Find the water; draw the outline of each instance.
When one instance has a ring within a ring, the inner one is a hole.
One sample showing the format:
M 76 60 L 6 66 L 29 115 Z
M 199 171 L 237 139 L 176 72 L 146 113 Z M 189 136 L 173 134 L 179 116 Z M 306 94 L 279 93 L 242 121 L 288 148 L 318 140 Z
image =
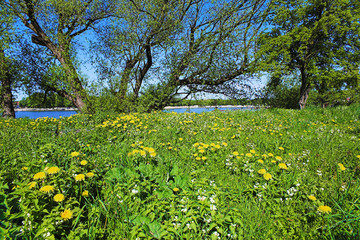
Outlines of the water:
M 78 113 L 75 111 L 19 111 L 15 113 L 16 118 L 22 118 L 27 117 L 31 119 L 41 118 L 44 117 L 55 118 L 59 118 L 60 116 L 64 117 L 68 117 Z
M 64 117 L 68 117 L 72 115 L 77 114 L 77 112 L 73 111 L 19 111 L 17 112 L 16 113 L 16 118 L 22 118 L 27 117 L 31 119 L 41 118 L 44 117 L 55 118 L 59 118 L 60 116 Z M 199 113 L 213 111 L 217 108 L 211 107 L 207 108 L 203 107 L 205 108 L 183 108 L 167 109 L 163 111 L 166 112 L 173 112 L 182 113 L 186 112 L 195 113 Z M 221 111 L 230 110 L 249 110 L 253 108 L 239 107 L 218 107 L 217 109 Z

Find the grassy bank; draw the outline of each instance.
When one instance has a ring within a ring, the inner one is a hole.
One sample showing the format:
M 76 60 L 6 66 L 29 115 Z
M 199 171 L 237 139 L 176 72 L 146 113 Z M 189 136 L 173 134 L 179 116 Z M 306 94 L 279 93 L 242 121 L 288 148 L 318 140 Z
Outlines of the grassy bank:
M 360 107 L 358 106 L 324 109 L 306 109 L 302 111 L 277 109 L 250 111 L 209 112 L 200 114 L 187 114 L 165 113 L 118 115 L 81 115 L 60 119 L 37 119 L 0 120 L 0 212 L 0 231 L 10 239 L 241 239 L 360 239 L 360 205 L 359 201 L 360 145 Z

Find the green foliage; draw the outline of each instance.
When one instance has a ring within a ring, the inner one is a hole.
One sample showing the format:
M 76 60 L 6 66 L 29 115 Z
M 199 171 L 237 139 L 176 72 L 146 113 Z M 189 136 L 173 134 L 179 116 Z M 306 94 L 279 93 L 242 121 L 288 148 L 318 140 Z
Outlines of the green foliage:
M 301 111 L 278 109 L 251 111 L 236 111 L 183 114 L 156 112 L 149 114 L 111 114 L 79 115 L 57 119 L 44 118 L 36 119 L 0 120 L 0 165 L 0 186 L 1 231 L 11 239 L 247 239 L 342 239 L 359 239 L 359 220 L 360 210 L 357 205 L 360 196 L 359 163 L 359 104 L 328 109 L 310 108 Z M 60 198 L 56 194 L 63 194 L 64 199 Z M 45 186 L 54 187 L 47 190 Z
M 28 97 L 20 101 L 20 105 L 21 107 L 34 108 L 42 108 L 63 107 L 71 107 L 73 106 L 72 102 L 56 94 L 56 93 L 51 92 L 49 93 L 34 93 Z

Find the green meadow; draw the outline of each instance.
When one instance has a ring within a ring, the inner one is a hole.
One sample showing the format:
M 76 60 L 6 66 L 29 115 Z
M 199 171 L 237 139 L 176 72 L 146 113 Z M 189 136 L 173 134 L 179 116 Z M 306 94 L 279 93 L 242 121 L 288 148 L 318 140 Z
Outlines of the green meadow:
M 360 233 L 360 105 L 324 109 L 312 108 L 301 110 L 268 109 L 252 111 L 216 111 L 199 114 L 191 113 L 182 114 L 158 112 L 147 114 L 120 114 L 76 115 L 72 117 L 56 119 L 42 118 L 36 120 L 26 119 L 0 119 L 0 233 L 4 239 L 335 239 L 360 239 Z

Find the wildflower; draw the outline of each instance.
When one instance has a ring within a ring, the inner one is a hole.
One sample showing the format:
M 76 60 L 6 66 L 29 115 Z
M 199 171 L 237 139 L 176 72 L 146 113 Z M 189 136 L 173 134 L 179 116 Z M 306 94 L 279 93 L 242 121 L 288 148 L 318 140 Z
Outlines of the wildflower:
M 60 214 L 60 215 L 63 220 L 64 218 L 64 221 L 68 220 L 72 218 L 72 214 L 73 214 L 71 210 L 69 209 L 67 209 Z
M 41 186 L 40 191 L 44 192 L 48 192 L 47 193 L 54 190 L 54 187 L 49 185 L 47 185 L 42 187 Z
M 31 182 L 28 184 L 29 188 L 30 189 L 31 189 L 35 187 L 37 183 L 35 182 Z
M 208 158 L 204 156 L 203 155 L 202 160 L 206 160 Z
M 268 180 L 272 179 L 272 175 L 269 173 L 265 173 L 264 175 L 264 179 L 267 180 Z
M 257 161 L 262 164 L 264 163 L 264 161 L 260 159 Z
M 284 170 L 288 169 L 287 165 L 285 164 L 287 163 L 281 163 L 278 165 L 280 169 L 284 169 Z
M 27 169 L 28 171 L 28 167 L 22 167 L 22 170 L 26 171 Z
M 229 145 L 226 142 L 222 142 L 222 145 L 224 145 L 225 147 Z M 360 155 L 359 155 L 360 156 Z M 359 157 L 360 158 L 360 157 Z
M 83 166 L 85 166 L 88 162 L 89 161 L 83 160 L 79 163 Z
M 248 157 L 252 157 L 252 154 L 250 153 L 246 153 L 247 158 Z
M 78 174 L 75 176 L 75 180 L 78 181 L 84 181 L 85 177 L 85 175 L 83 174 Z
M 284 151 L 284 148 L 282 147 L 277 148 L 282 151 Z
M 338 165 L 341 171 L 345 171 L 346 169 L 343 164 L 339 163 L 338 164 Z
M 251 151 L 250 149 L 250 153 L 251 153 L 255 154 L 256 152 L 256 151 L 252 149 Z
M 146 152 L 142 150 L 140 150 L 140 155 L 144 157 L 146 156 Z
M 46 176 L 45 172 L 39 172 L 35 174 L 33 178 L 35 180 L 40 179 L 44 179 Z
M 210 204 L 210 210 L 212 211 L 216 211 L 217 210 L 216 205 Z
M 258 173 L 263 175 L 264 173 L 265 175 L 266 171 L 265 169 L 260 169 L 258 172 Z
M 93 172 L 89 172 L 86 174 L 87 175 L 85 176 L 90 178 L 94 176 L 94 173 Z
M 238 156 L 240 154 L 237 152 L 233 152 L 233 155 Z
M 313 201 L 317 200 L 315 196 L 311 195 L 307 197 L 309 198 L 309 199 Z
M 318 207 L 318 211 L 322 213 L 330 213 L 331 212 L 331 208 L 330 207 L 325 205 L 322 205 Z
M 275 156 L 271 153 L 266 154 L 270 157 L 271 157 Z
M 72 157 L 76 157 L 80 155 L 80 153 L 78 152 L 73 152 L 70 154 Z
M 54 174 L 59 172 L 61 170 L 57 167 L 51 167 L 46 170 L 48 174 Z
M 83 190 L 82 196 L 87 197 L 88 197 L 89 193 L 86 189 L 84 192 Z
M 57 202 L 62 202 L 65 198 L 66 197 L 62 194 L 56 194 L 54 197 L 54 201 Z
M 360 155 L 355 156 L 360 159 Z
M 275 159 L 279 161 L 283 160 L 282 159 L 280 156 L 276 156 Z
M 179 138 L 179 141 L 183 141 L 183 138 Z
M 204 149 L 200 149 L 199 151 L 200 153 L 204 153 L 206 151 Z
M 176 187 L 174 188 L 173 189 L 174 192 L 178 192 L 179 190 L 180 189 Z

